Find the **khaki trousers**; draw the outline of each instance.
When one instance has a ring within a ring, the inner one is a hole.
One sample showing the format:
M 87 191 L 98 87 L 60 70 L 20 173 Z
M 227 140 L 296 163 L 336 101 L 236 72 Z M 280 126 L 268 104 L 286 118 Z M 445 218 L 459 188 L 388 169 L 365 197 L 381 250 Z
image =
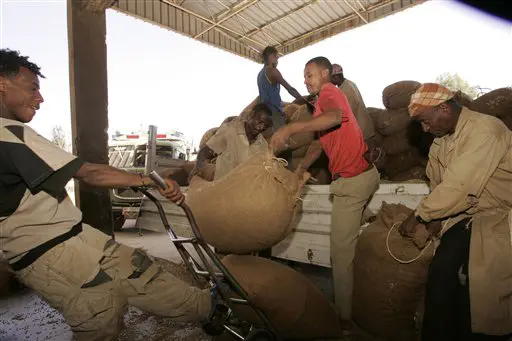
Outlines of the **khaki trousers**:
M 71 328 L 75 340 L 98 341 L 115 340 L 123 325 L 123 316 L 129 304 L 154 314 L 170 317 L 178 321 L 197 321 L 206 320 L 211 309 L 211 298 L 208 290 L 203 291 L 189 285 L 158 267 L 146 253 L 115 242 L 108 236 L 84 223 L 83 232 L 48 251 L 30 266 L 18 272 L 21 281 L 27 286 L 35 290 L 53 307 L 60 311 Z
M 342 319 L 347 320 L 351 320 L 353 284 L 353 263 L 355 252 L 356 243 L 358 238 L 363 210 L 368 203 L 371 197 L 378 189 L 380 180 L 380 176 L 376 168 L 373 168 L 357 176 L 350 178 L 339 178 L 330 184 L 330 191 L 333 196 L 333 200 L 331 220 L 330 250 L 334 289 L 335 303 Z

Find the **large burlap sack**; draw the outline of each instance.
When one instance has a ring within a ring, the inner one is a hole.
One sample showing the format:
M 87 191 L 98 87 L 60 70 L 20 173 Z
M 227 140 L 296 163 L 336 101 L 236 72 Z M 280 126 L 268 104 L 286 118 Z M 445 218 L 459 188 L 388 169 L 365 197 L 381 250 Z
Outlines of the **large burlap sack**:
M 289 141 L 290 149 L 294 150 L 305 146 L 309 146 L 314 139 L 315 136 L 313 132 L 309 132 L 305 133 L 301 133 L 290 135 Z M 307 105 L 302 105 L 295 111 L 291 114 L 289 119 L 287 123 L 296 122 L 300 122 L 309 121 L 313 119 L 312 115 L 309 110 Z
M 337 316 L 332 306 L 319 290 L 306 277 L 292 269 L 281 264 L 270 260 L 253 256 L 244 256 L 228 255 L 222 259 L 222 262 L 247 293 L 253 304 L 264 312 L 281 337 L 289 339 L 311 340 L 321 338 L 332 338 L 340 336 L 341 330 Z M 258 317 L 246 307 L 235 305 L 235 312 L 245 320 L 262 325 Z
M 490 115 L 500 118 L 508 116 L 512 116 L 512 88 L 501 88 L 492 91 L 483 95 L 472 101 L 469 107 L 471 110 Z
M 419 256 L 421 251 L 411 239 L 403 238 L 399 233 L 395 224 L 405 220 L 412 210 L 402 205 L 384 203 L 377 216 L 377 220 L 364 230 L 358 240 L 354 262 L 353 320 L 362 328 L 380 338 L 390 341 L 408 341 L 417 339 L 417 330 L 415 330 L 414 318 L 425 290 L 429 267 L 433 254 L 434 247 L 431 243 L 425 248 L 422 255 L 416 260 L 408 264 L 404 264 L 394 259 L 387 250 L 386 241 L 389 232 L 389 248 L 395 257 L 405 261 L 411 260 Z M 390 232 L 392 226 L 396 227 Z
M 407 108 L 410 102 L 411 95 L 421 86 L 421 83 L 414 81 L 400 81 L 387 86 L 383 91 L 382 98 L 384 106 L 388 109 L 394 109 Z
M 383 138 L 381 146 L 385 151 L 387 155 L 394 155 L 402 153 L 411 148 L 410 143 L 408 137 L 408 130 L 404 129 L 392 135 Z
M 213 137 L 219 128 L 217 127 L 210 129 L 203 134 L 203 136 L 200 141 L 199 147 L 200 149 L 204 147 L 210 138 Z
M 512 130 L 512 114 L 511 114 L 508 116 L 502 117 L 500 118 L 509 129 L 510 130 Z
M 225 118 L 221 124 L 221 126 L 225 124 L 235 120 L 240 118 L 237 116 L 230 116 L 226 118 L 226 120 Z
M 302 105 L 294 104 L 289 104 L 283 107 L 283 109 L 284 115 L 286 120 L 289 121 L 293 115 L 301 106 Z
M 383 110 L 377 115 L 373 115 L 372 119 L 375 128 L 381 135 L 385 136 L 389 136 L 406 129 L 411 120 L 408 109 L 400 109 L 396 110 Z
M 273 246 L 285 238 L 291 230 L 291 223 L 299 193 L 299 179 L 294 173 L 290 171 L 268 151 L 255 154 L 246 161 L 238 166 L 225 176 L 213 182 L 207 182 L 195 176 L 191 181 L 188 193 L 188 202 L 194 214 L 200 230 L 206 242 L 217 248 L 220 252 L 242 254 L 260 251 Z
M 401 173 L 407 172 L 410 168 L 417 166 L 422 166 L 425 162 L 425 158 L 421 156 L 418 150 L 413 147 L 405 152 L 395 155 L 386 155 L 385 164 L 383 168 L 383 172 L 390 178 L 397 176 Z

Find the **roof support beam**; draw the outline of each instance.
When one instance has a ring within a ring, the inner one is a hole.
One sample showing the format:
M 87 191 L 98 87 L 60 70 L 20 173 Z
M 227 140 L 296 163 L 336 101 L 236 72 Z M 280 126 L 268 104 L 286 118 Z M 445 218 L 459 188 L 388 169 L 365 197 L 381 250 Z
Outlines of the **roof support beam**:
M 196 13 L 188 9 L 178 5 L 169 0 L 160 0 L 163 2 L 184 12 L 204 22 L 214 25 L 216 22 L 203 16 Z M 223 30 L 233 34 L 236 36 L 241 36 L 245 35 L 241 33 L 219 24 L 214 29 L 219 29 L 219 33 L 220 32 L 231 38 L 237 38 L 226 34 Z M 259 46 L 264 46 L 264 44 L 252 39 L 247 39 L 251 42 Z M 255 48 L 247 45 L 243 45 L 246 47 L 255 51 L 259 53 Z
M 311 1 L 296 8 L 293 11 L 285 13 L 282 15 L 263 25 L 255 29 L 250 31 L 245 35 L 241 37 L 240 41 L 244 39 L 249 39 L 250 37 L 267 28 L 279 21 L 297 12 L 314 4 L 318 2 L 320 0 L 311 0 Z
M 358 10 L 353 7 L 347 0 L 344 0 L 345 4 L 358 16 L 367 24 L 368 24 L 368 20 L 361 15 Z
M 236 15 L 254 4 L 260 0 L 251 0 L 241 7 L 233 12 L 232 12 L 219 21 L 218 21 L 214 23 L 209 27 L 199 33 L 195 36 L 194 35 L 194 39 L 196 39 L 205 33 L 214 28 L 220 25 L 224 22 L 228 20 L 232 17 Z

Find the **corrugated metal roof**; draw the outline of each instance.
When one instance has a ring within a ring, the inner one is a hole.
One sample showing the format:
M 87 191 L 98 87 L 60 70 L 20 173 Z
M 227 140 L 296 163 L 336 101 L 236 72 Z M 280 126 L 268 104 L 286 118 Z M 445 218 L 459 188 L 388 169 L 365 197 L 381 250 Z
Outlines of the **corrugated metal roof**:
M 260 52 L 268 45 L 275 46 L 281 54 L 285 55 L 324 39 L 345 31 L 379 19 L 423 2 L 427 0 L 282 0 L 278 1 L 266 0 L 118 0 L 112 8 L 142 19 L 255 61 L 260 62 Z

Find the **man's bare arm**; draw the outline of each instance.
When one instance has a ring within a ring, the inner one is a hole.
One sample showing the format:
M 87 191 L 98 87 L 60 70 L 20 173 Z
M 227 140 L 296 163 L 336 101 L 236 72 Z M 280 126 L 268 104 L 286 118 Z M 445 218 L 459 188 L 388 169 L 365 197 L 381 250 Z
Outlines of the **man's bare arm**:
M 319 140 L 314 140 L 309 147 L 304 158 L 297 168 L 301 168 L 305 170 L 308 170 L 315 161 L 319 158 L 322 153 L 323 149 L 321 145 Z
M 153 187 L 154 183 L 149 177 L 140 175 L 136 173 L 130 173 L 104 164 L 84 163 L 75 175 L 74 178 L 81 180 L 91 186 L 97 187 L 112 188 L 135 187 L 144 185 Z
M 277 68 L 272 67 L 268 69 L 268 76 L 269 78 L 272 82 L 281 84 L 289 93 L 291 95 L 301 103 L 306 102 L 299 92 L 288 83 L 286 81 L 283 77 L 282 75 Z
M 290 131 L 290 135 L 292 134 L 308 132 L 319 132 L 324 131 L 342 124 L 342 114 L 341 110 L 337 109 L 331 109 L 325 111 L 320 115 L 316 117 L 309 121 L 304 121 L 294 122 L 288 125 Z

